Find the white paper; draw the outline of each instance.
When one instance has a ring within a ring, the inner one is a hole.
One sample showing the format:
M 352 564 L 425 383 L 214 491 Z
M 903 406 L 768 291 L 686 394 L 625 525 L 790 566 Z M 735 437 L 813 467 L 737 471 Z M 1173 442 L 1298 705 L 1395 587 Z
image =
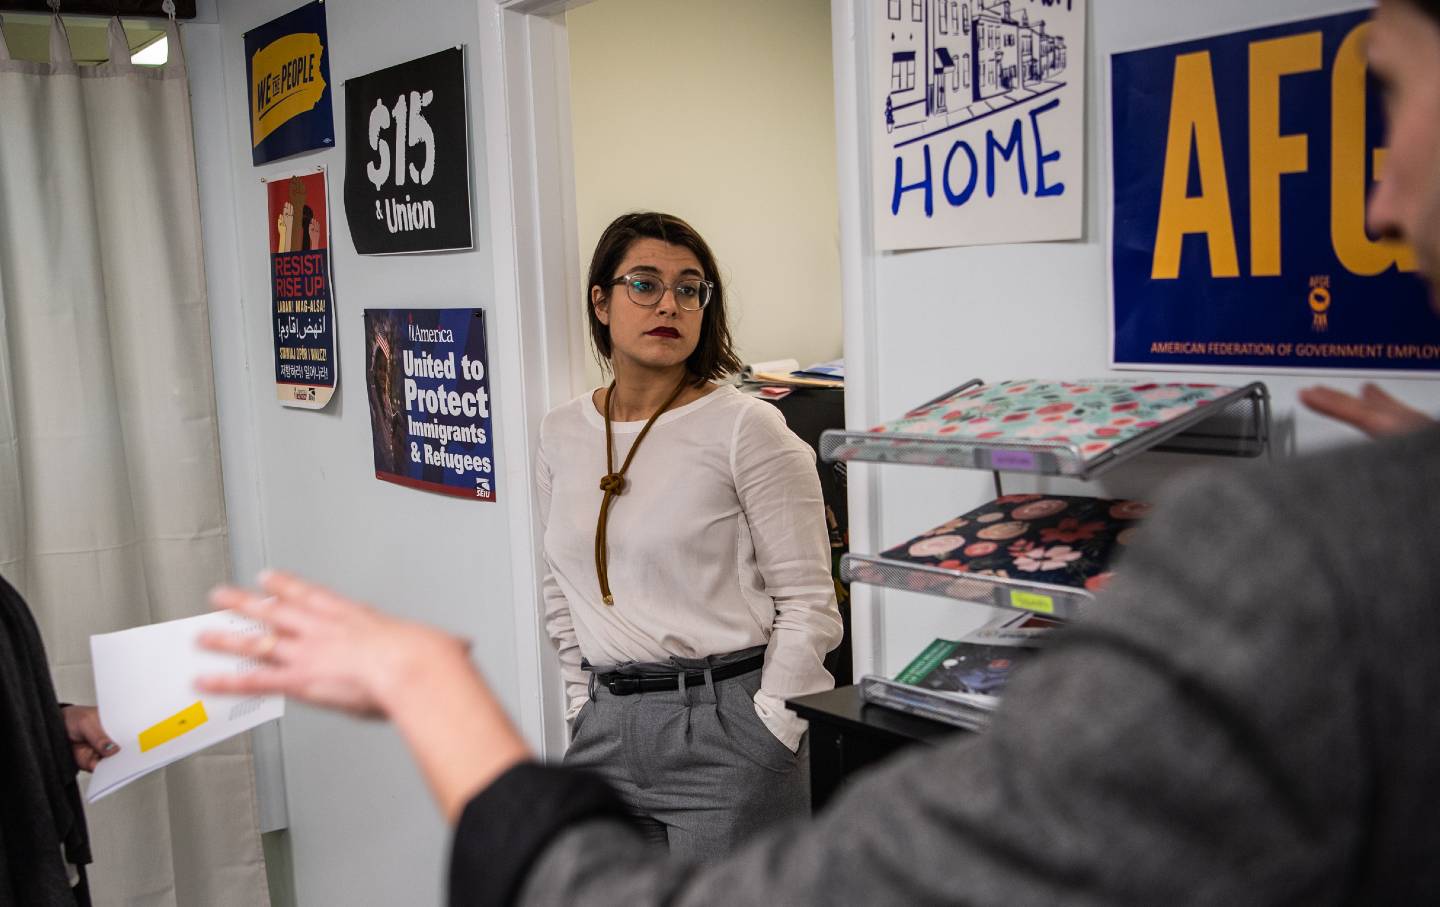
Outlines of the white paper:
M 795 359 L 779 359 L 752 363 L 744 366 L 742 370 L 742 377 L 748 378 L 760 373 L 788 373 L 799 369 L 799 362 Z
M 86 799 L 92 803 L 149 773 L 283 715 L 284 697 L 202 694 L 195 687 L 198 676 L 254 670 L 256 660 L 200 650 L 196 638 L 206 630 L 252 632 L 261 629 L 257 623 L 228 611 L 214 613 L 90 637 L 100 720 L 107 733 L 121 747 L 119 752 L 100 761 L 90 782 Z

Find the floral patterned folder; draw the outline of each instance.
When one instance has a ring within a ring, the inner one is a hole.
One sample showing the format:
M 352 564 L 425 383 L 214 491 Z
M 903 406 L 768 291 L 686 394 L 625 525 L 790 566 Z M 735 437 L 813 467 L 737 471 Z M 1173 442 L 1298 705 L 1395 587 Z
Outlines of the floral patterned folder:
M 1139 520 L 1148 513 L 1150 505 L 1137 501 L 1036 494 L 1012 494 L 998 498 L 881 554 L 882 560 L 941 568 L 949 574 L 965 574 L 1098 591 L 1110 580 L 1110 561 L 1132 538 Z
M 940 440 L 962 439 L 1003 444 L 1007 441 L 1074 445 L 1083 457 L 1092 458 L 1122 442 L 1235 392 L 1239 388 L 1206 384 L 1150 383 L 1110 380 L 1077 383 L 1013 380 L 970 388 L 906 413 L 902 418 L 869 429 L 872 434 L 891 434 Z

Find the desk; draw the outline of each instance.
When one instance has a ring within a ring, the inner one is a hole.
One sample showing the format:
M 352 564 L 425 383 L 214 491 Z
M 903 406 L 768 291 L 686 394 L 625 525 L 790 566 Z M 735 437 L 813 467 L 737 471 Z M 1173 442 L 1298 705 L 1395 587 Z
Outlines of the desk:
M 822 808 L 852 774 L 916 742 L 933 743 L 966 732 L 958 728 L 866 703 L 861 699 L 858 686 L 845 686 L 833 690 L 789 700 L 786 706 L 810 722 L 810 769 L 813 811 Z

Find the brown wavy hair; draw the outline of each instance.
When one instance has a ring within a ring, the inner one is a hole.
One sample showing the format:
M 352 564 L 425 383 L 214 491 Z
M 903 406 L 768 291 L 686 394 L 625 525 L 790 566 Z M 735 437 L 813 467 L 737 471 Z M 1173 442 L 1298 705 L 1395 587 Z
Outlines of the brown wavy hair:
M 609 327 L 600 321 L 590 300 L 590 288 L 600 287 L 608 302 L 614 289 L 611 283 L 618 268 L 634 242 L 641 239 L 653 239 L 686 248 L 695 255 L 707 280 L 715 284 L 710 301 L 704 310 L 698 346 L 687 359 L 685 365 L 697 384 L 710 380 L 719 380 L 740 371 L 742 365 L 734 349 L 726 312 L 724 287 L 714 255 L 705 241 L 693 227 L 674 215 L 650 211 L 626 213 L 617 218 L 605 229 L 597 243 L 590 263 L 586 288 L 586 308 L 592 344 L 602 367 L 609 370 L 613 349 Z

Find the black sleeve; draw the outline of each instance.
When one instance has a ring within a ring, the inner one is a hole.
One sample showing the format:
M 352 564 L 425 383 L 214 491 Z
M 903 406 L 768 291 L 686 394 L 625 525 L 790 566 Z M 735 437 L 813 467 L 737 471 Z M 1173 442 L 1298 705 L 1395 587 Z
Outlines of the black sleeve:
M 588 772 L 525 762 L 510 769 L 467 804 L 456 827 L 451 859 L 449 901 L 452 906 L 503 905 L 514 903 L 536 858 L 566 827 L 593 818 L 624 818 L 627 814 L 616 794 L 602 779 Z

